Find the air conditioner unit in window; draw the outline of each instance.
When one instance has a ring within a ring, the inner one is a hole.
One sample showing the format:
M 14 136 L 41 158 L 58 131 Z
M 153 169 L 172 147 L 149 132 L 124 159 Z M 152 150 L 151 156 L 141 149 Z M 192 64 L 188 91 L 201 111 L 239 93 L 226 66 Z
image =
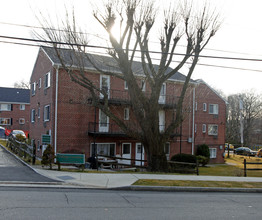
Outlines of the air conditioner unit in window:
M 188 139 L 188 143 L 192 143 L 192 138 L 190 136 Z

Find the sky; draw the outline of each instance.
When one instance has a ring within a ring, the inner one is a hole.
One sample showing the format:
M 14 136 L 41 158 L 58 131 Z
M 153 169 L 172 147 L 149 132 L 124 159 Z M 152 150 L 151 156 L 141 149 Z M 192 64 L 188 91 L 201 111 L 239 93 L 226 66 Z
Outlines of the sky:
M 262 19 L 262 14 L 261 12 L 262 4 L 261 0 L 209 0 L 211 7 L 215 7 L 220 14 L 223 20 L 222 24 L 218 32 L 207 46 L 202 55 L 237 58 L 246 58 L 251 60 L 246 61 L 235 59 L 200 58 L 199 64 L 196 68 L 192 77 L 194 79 L 202 79 L 215 89 L 221 91 L 226 95 L 234 94 L 242 92 L 253 91 L 262 95 L 262 27 L 261 23 Z M 5 43 L 12 41 L 2 37 L 5 36 L 28 38 L 33 38 L 33 31 L 40 30 L 31 26 L 40 27 L 39 23 L 36 17 L 42 13 L 53 21 L 60 20 L 63 16 L 63 11 L 65 7 L 69 8 L 74 5 L 77 16 L 82 23 L 83 29 L 90 33 L 97 33 L 99 24 L 90 16 L 93 8 L 84 0 L 9 0 L 7 1 L 2 1 L 0 9 L 0 61 L 1 65 L 0 76 L 0 87 L 13 87 L 15 82 L 24 81 L 29 81 L 32 72 L 39 48 L 34 46 L 27 46 L 10 43 Z M 166 0 L 157 0 L 157 4 L 162 5 L 166 4 Z M 91 0 L 91 2 L 96 4 L 102 0 Z M 186 74 L 186 68 L 182 68 L 181 72 Z M 157 39 L 150 39 L 152 42 L 158 40 Z M 93 43 L 99 42 L 94 40 Z

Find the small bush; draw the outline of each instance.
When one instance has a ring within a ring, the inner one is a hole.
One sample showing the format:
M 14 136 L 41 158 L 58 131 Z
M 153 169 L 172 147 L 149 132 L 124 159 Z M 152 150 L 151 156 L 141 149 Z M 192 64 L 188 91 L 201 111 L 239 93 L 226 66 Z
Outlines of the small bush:
M 203 167 L 207 164 L 208 164 L 209 160 L 210 159 L 204 156 L 199 155 L 198 157 L 197 155 L 197 159 L 200 165 L 204 166 Z
M 199 155 L 202 156 L 209 158 L 210 158 L 210 153 L 208 145 L 204 144 L 200 145 L 198 145 L 197 148 L 196 155 L 199 156 Z
M 25 142 L 26 140 L 26 139 L 23 135 L 19 134 L 16 135 L 16 140 L 20 142 Z
M 194 170 L 196 166 L 195 164 L 176 164 L 170 163 L 170 168 L 169 168 L 171 172 L 187 173 L 191 173 L 195 171 Z M 195 155 L 187 154 L 177 154 L 171 157 L 171 161 L 177 162 L 192 163 L 196 163 L 196 157 Z
M 54 162 L 54 158 L 55 158 L 53 149 L 51 145 L 49 144 L 43 153 L 42 159 L 41 162 L 42 165 L 49 165 L 50 167 L 51 170 L 52 168 L 52 163 Z
M 184 162 L 192 163 L 196 163 L 196 157 L 195 155 L 187 154 L 177 154 L 171 157 L 171 161 Z

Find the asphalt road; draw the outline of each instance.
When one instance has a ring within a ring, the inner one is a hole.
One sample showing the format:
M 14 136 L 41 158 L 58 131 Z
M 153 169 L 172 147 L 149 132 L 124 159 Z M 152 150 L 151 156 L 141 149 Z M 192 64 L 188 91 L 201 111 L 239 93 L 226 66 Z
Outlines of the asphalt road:
M 261 194 L 235 193 L 199 193 L 167 192 L 116 191 L 102 190 L 86 190 L 64 189 L 48 189 L 40 188 L 36 189 L 22 188 L 0 188 L 0 205 L 1 219 L 24 219 L 28 220 L 43 219 L 61 219 L 65 220 L 70 219 L 115 219 L 137 219 L 149 220 L 160 219 L 181 219 L 185 220 L 190 219 L 198 220 L 213 219 L 233 219 L 244 220 L 261 219 L 262 211 Z
M 0 148 L 0 181 L 12 181 L 33 182 L 55 182 L 55 181 L 38 174 L 29 168 L 19 161 L 17 159 L 7 152 L 1 147 Z

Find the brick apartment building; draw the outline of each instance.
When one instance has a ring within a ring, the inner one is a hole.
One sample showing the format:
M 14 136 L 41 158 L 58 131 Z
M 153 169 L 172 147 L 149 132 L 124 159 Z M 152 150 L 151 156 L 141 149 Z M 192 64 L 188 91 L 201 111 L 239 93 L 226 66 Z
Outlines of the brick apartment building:
M 141 143 L 128 137 L 120 130 L 118 126 L 101 111 L 91 105 L 89 92 L 78 84 L 72 82 L 69 76 L 62 68 L 53 48 L 47 47 L 41 47 L 39 51 L 31 77 L 30 81 L 31 85 L 31 116 L 30 131 L 31 137 L 36 145 L 38 154 L 40 156 L 48 142 L 54 147 L 55 153 L 84 153 L 88 158 L 94 151 L 94 141 L 96 144 L 98 153 L 106 155 L 119 155 L 125 158 L 140 159 L 145 157 Z M 191 80 L 191 88 L 187 95 L 186 104 L 189 110 L 185 113 L 183 125 L 174 133 L 165 147 L 165 151 L 168 158 L 180 152 L 185 153 L 193 153 L 197 145 L 204 143 L 210 146 L 211 158 L 211 162 L 216 163 L 224 162 L 222 156 L 224 149 L 225 137 L 226 103 L 215 91 L 202 81 L 195 81 Z M 132 113 L 128 105 L 119 105 L 119 103 L 127 103 L 128 99 L 128 90 L 124 81 L 117 78 L 99 74 L 87 61 L 85 68 L 90 77 L 98 85 L 104 83 L 109 90 L 110 98 L 110 107 L 126 121 L 132 120 Z M 170 106 L 173 106 L 174 97 L 177 97 L 182 86 L 185 76 L 179 73 L 164 84 L 162 90 L 159 101 L 163 107 L 163 110 L 159 112 L 160 124 L 160 129 L 167 125 L 172 111 Z M 69 64 L 72 57 L 71 51 L 64 49 L 62 50 L 65 61 Z M 138 78 L 141 82 L 142 88 L 147 92 L 147 85 L 143 82 L 143 78 L 138 74 Z M 97 59 L 110 59 L 108 58 L 96 55 Z M 50 137 L 50 141 L 45 139 L 46 136 Z M 122 162 L 131 163 L 127 160 Z
M 0 126 L 5 128 L 9 130 L 22 130 L 26 132 L 26 134 L 29 130 L 30 120 L 29 121 L 30 115 L 30 90 L 27 89 L 11 88 L 0 87 Z

